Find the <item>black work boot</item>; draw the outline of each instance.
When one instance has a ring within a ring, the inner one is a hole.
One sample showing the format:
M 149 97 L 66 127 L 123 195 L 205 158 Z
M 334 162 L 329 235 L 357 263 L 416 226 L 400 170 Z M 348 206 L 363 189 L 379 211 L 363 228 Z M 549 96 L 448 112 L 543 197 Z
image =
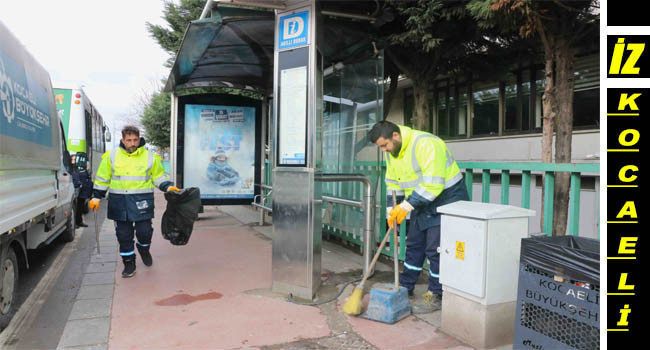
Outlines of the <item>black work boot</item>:
M 131 255 L 129 256 L 123 256 L 122 258 L 124 265 L 124 269 L 122 272 L 122 277 L 125 278 L 131 277 L 136 273 L 135 255 Z
M 149 267 L 153 265 L 152 257 L 149 251 L 149 247 L 143 247 L 137 244 L 136 245 L 139 253 L 142 260 L 144 264 L 145 265 Z

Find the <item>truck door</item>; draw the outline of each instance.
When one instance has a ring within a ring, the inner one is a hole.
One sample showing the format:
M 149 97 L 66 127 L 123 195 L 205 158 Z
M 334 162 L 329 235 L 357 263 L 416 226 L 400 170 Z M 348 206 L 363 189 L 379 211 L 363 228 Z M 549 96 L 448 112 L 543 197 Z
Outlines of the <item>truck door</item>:
M 68 212 L 70 216 L 74 192 L 74 187 L 71 174 L 72 168 L 70 163 L 69 154 L 67 152 L 66 139 L 62 123 L 59 122 L 61 130 L 62 146 L 60 163 L 61 161 L 61 166 L 57 174 L 57 181 L 58 185 L 57 194 L 57 213 L 55 226 L 62 221 L 67 219 L 68 216 L 64 215 L 64 212 Z

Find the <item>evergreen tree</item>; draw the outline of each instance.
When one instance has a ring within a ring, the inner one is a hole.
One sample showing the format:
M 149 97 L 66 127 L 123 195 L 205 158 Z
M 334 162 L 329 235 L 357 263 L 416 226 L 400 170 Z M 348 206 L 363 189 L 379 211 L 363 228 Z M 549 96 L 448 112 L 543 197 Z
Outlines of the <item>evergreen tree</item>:
M 537 42 L 543 53 L 545 65 L 545 88 L 543 98 L 543 121 L 542 160 L 549 163 L 553 162 L 552 147 L 555 132 L 555 163 L 570 163 L 573 125 L 574 68 L 577 52 L 585 47 L 598 48 L 599 8 L 599 0 L 564 0 L 542 1 L 520 0 L 472 0 L 468 7 L 482 28 L 498 29 L 503 34 L 517 34 L 521 37 Z M 557 173 L 554 196 L 553 236 L 564 235 L 566 230 L 570 183 L 570 173 Z
M 145 107 L 140 120 L 145 130 L 148 143 L 162 149 L 168 148 L 170 145 L 170 136 L 171 132 L 170 121 L 171 112 L 170 103 L 170 94 L 161 91 L 153 93 L 150 99 L 149 104 Z
M 180 3 L 176 4 L 170 0 L 164 2 L 163 17 L 167 23 L 167 26 L 156 25 L 146 22 L 147 29 L 151 35 L 163 49 L 169 53 L 170 57 L 167 61 L 166 66 L 171 68 L 173 64 L 183 39 L 186 30 L 190 22 L 199 19 L 205 4 L 205 0 L 180 0 Z
M 390 44 L 385 50 L 387 59 L 412 81 L 414 100 L 413 127 L 422 130 L 430 130 L 431 120 L 430 121 L 429 90 L 433 82 L 442 75 L 453 75 L 458 72 L 471 69 L 482 70 L 478 67 L 487 63 L 490 57 L 487 53 L 493 45 L 479 29 L 476 21 L 466 9 L 467 1 L 420 0 L 406 1 L 388 0 L 387 4 L 395 9 L 396 19 L 382 27 L 382 31 Z

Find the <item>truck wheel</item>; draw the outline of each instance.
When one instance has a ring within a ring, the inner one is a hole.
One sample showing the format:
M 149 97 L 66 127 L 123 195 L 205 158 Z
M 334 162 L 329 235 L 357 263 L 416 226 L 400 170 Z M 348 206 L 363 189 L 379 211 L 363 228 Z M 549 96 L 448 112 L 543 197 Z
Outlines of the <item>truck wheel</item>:
M 76 208 L 76 203 L 73 203 L 70 212 L 65 231 L 61 234 L 63 242 L 71 242 L 73 241 L 75 237 L 76 223 L 75 212 Z
M 4 271 L 4 277 L 2 280 L 2 290 L 0 296 L 0 326 L 5 327 L 9 322 L 11 318 L 11 314 L 13 303 L 15 299 L 17 290 L 17 285 L 19 278 L 19 267 L 14 250 L 10 248 L 1 264 L 1 267 Z

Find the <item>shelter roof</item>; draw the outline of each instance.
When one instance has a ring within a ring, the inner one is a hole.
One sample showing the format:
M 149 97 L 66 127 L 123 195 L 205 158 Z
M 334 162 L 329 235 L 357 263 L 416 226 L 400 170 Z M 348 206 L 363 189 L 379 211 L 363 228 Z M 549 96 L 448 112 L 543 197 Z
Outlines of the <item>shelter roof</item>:
M 213 9 L 211 17 L 191 22 L 187 29 L 165 87 L 165 91 L 176 91 L 185 89 L 207 87 L 223 87 L 250 90 L 269 95 L 273 92 L 274 37 L 275 15 L 273 11 L 221 6 Z M 346 64 L 362 61 L 378 52 L 382 45 L 373 34 L 375 29 L 370 23 L 324 16 L 321 23 L 322 27 L 319 49 L 324 57 L 324 67 L 340 62 Z
M 228 7 L 222 7 L 212 12 L 212 17 L 191 22 L 187 29 L 165 87 L 165 92 L 191 88 L 208 87 L 226 87 L 251 90 L 264 93 L 272 91 L 274 28 L 275 17 L 273 11 L 256 10 Z

